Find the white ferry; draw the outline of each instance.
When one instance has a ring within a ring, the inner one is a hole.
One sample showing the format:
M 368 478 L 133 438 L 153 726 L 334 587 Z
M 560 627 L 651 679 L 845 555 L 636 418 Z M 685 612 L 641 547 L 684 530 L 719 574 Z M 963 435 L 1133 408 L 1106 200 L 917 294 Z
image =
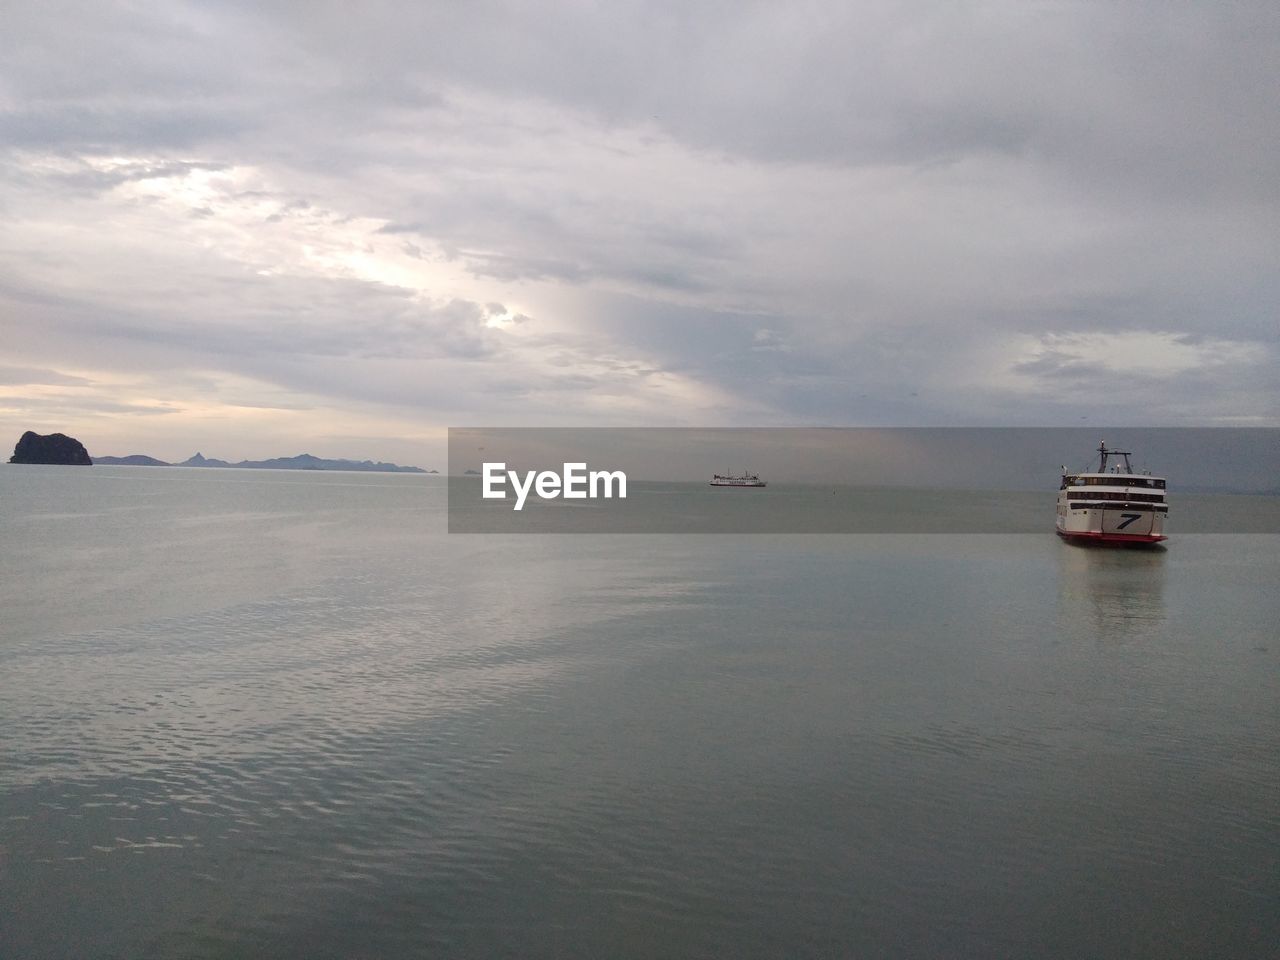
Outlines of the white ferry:
M 1063 472 L 1056 510 L 1056 532 L 1065 539 L 1086 542 L 1153 544 L 1167 539 L 1164 531 L 1168 510 L 1165 494 L 1166 482 L 1164 478 L 1134 472 L 1129 462 L 1130 452 L 1106 448 L 1104 440 L 1098 448 L 1099 462 L 1097 471 L 1074 474 Z
M 768 486 L 758 475 L 745 473 L 741 476 L 723 475 L 717 474 L 713 475 L 713 479 L 709 484 L 713 486 L 762 488 Z

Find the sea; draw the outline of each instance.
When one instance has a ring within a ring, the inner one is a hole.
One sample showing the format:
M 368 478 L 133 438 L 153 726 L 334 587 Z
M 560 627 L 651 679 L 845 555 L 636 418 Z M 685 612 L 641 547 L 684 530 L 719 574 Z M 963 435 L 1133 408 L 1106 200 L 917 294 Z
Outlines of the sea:
M 444 479 L 412 475 L 165 468 L 0 466 L 0 958 L 1163 958 L 1272 958 L 1280 944 L 1280 535 L 1179 534 L 1175 480 L 1168 546 L 1146 551 L 1072 547 L 1052 535 L 1054 490 L 1044 492 L 1044 532 L 1010 534 L 448 534 Z

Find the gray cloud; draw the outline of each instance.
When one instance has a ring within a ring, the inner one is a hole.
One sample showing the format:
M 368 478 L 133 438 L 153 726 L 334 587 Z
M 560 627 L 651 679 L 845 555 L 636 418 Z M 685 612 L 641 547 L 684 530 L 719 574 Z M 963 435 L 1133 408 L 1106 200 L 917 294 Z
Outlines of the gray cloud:
M 65 374 L 52 370 L 35 368 L 0 365 L 0 385 L 48 385 L 71 386 L 91 385 L 92 381 L 86 378 Z
M 87 398 L 81 395 L 25 397 L 17 401 L 0 402 L 0 408 L 9 407 L 25 415 L 47 416 L 51 415 L 72 416 L 78 419 L 106 414 L 119 414 L 147 417 L 182 413 L 182 408 L 175 405 L 122 403 L 94 397 Z

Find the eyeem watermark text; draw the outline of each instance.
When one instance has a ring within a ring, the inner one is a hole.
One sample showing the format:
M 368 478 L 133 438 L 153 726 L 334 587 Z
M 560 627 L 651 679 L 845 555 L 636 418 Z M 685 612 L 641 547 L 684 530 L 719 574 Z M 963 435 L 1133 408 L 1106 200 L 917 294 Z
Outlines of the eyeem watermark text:
M 482 473 L 482 498 L 487 499 L 506 499 L 505 485 L 509 479 L 516 496 L 514 511 L 521 511 L 529 493 L 533 491 L 541 499 L 554 499 L 561 496 L 566 499 L 627 498 L 626 475 L 621 471 L 588 471 L 586 462 L 564 462 L 562 474 L 549 470 L 527 471 L 522 480 L 517 470 L 506 470 L 506 462 L 484 462 Z

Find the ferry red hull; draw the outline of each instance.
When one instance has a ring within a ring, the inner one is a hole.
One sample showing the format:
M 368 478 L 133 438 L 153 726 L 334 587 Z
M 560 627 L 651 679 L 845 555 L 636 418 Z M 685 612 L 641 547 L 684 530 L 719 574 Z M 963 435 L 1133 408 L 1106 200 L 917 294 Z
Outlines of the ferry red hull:
M 1088 531 L 1070 531 L 1056 530 L 1057 534 L 1064 539 L 1069 541 L 1076 540 L 1094 543 L 1119 543 L 1152 544 L 1167 540 L 1167 535 L 1142 535 L 1107 533 Z

